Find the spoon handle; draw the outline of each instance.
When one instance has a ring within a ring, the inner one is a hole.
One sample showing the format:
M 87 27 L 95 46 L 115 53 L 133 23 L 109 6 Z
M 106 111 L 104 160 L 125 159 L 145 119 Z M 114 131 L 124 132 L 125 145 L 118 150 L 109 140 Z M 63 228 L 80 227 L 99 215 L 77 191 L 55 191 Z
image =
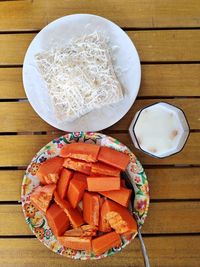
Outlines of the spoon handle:
M 140 231 L 138 228 L 138 235 L 140 242 L 140 244 L 142 251 L 144 261 L 145 267 L 150 267 L 149 259 L 148 256 L 144 242 Z

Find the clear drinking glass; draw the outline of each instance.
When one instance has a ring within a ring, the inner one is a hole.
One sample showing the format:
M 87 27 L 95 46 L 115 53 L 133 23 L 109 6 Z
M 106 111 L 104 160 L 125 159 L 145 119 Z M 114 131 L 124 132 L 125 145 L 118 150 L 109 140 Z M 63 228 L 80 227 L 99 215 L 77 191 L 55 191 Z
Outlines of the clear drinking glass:
M 152 156 L 159 158 L 163 158 L 174 154 L 180 152 L 183 148 L 186 142 L 189 135 L 190 128 L 188 122 L 184 113 L 181 109 L 173 105 L 169 104 L 165 102 L 159 102 L 154 104 L 147 106 L 138 111 L 135 116 L 129 128 L 129 132 L 135 147 L 144 152 Z

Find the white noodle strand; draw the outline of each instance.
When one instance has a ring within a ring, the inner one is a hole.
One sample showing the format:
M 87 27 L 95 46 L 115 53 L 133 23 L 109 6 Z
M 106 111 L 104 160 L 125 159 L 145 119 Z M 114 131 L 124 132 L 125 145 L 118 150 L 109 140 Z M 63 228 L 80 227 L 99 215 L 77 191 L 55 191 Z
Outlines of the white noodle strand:
M 115 74 L 112 63 L 107 42 L 107 40 L 104 35 L 98 32 L 95 32 L 89 35 L 85 35 L 73 40 L 65 46 L 61 47 L 57 47 L 50 50 L 39 53 L 35 56 L 38 68 L 47 85 L 48 91 L 57 117 L 59 121 L 72 121 L 80 117 L 96 108 L 100 108 L 106 105 L 119 102 L 123 97 L 122 88 Z

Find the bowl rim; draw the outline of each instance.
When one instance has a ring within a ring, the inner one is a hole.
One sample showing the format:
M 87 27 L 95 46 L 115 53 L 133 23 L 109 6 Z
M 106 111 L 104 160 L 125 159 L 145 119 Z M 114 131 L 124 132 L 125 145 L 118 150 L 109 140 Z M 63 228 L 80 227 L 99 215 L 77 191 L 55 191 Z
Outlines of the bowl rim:
M 114 149 L 118 148 L 122 149 L 121 151 L 129 154 L 130 158 L 130 162 L 127 169 L 130 171 L 132 161 L 135 159 L 135 164 L 140 164 L 141 170 L 140 172 L 135 174 L 136 176 L 143 175 L 146 177 L 145 182 L 141 183 L 147 187 L 143 189 L 144 196 L 136 195 L 134 205 L 139 204 L 139 201 L 146 201 L 146 206 L 144 212 L 140 217 L 141 221 L 140 222 L 142 226 L 143 224 L 148 212 L 150 199 L 149 194 L 149 187 L 147 178 L 143 168 L 141 164 L 135 157 L 135 156 L 128 147 L 116 139 L 104 134 L 91 132 L 80 132 L 72 133 L 68 133 L 52 140 L 38 151 L 31 161 L 26 170 L 22 184 L 21 197 L 22 205 L 22 209 L 27 223 L 35 235 L 34 229 L 27 217 L 25 211 L 24 206 L 27 202 L 26 196 L 30 201 L 30 194 L 34 188 L 32 188 L 30 193 L 26 194 L 23 190 L 23 186 L 26 180 L 27 176 L 27 171 L 29 175 L 30 173 L 29 169 L 32 163 L 37 163 L 36 159 L 39 159 L 46 151 L 46 147 L 47 147 L 53 144 L 55 145 L 62 138 L 70 138 L 72 135 L 77 134 L 81 135 L 84 138 L 88 136 L 92 138 L 97 142 L 99 137 L 100 142 L 105 141 L 109 143 L 103 143 L 103 145 L 109 146 Z M 102 254 L 98 257 L 96 256 L 92 257 L 90 252 L 89 258 L 84 258 L 83 254 L 79 258 L 74 258 L 77 259 L 85 260 L 88 259 L 98 259 L 106 257 L 112 255 L 121 250 L 133 240 L 137 233 L 135 235 L 133 234 L 130 240 L 126 240 L 118 249 L 112 250 L 110 255 L 108 251 Z M 44 240 L 42 240 L 37 237 L 41 242 L 51 250 L 63 256 L 62 252 L 54 251 Z M 69 141 L 76 142 L 75 137 Z M 46 216 L 43 214 L 43 216 L 46 221 Z M 73 258 L 72 256 L 64 255 L 68 257 Z M 85 139 L 86 143 L 89 139 Z M 97 144 L 102 145 L 102 142 Z M 78 140 L 79 143 L 83 141 Z M 131 156 L 135 158 L 131 159 Z M 40 214 L 42 212 L 37 212 Z M 54 235 L 53 238 L 56 239 Z M 48 225 L 47 223 L 47 227 L 49 227 Z M 61 148 L 57 149 L 60 150 Z M 133 173 L 130 174 L 133 175 Z M 38 183 L 39 186 L 39 180 Z M 89 140 L 90 141 L 93 139 Z M 56 156 L 58 155 L 53 155 Z M 45 222 L 44 225 L 45 227 Z
M 155 158 L 162 159 L 172 156 L 181 152 L 184 148 L 187 142 L 191 132 L 191 129 L 187 118 L 185 113 L 183 109 L 177 106 L 166 101 L 159 101 L 154 103 L 153 103 L 146 106 L 142 108 L 137 112 L 137 116 L 135 120 L 133 121 L 132 122 L 129 128 L 129 132 L 132 139 L 132 135 L 134 135 L 135 140 L 140 150 L 146 154 L 151 156 Z M 157 104 L 161 104 L 159 103 L 165 103 L 174 107 L 180 110 L 182 113 L 185 119 L 186 123 L 188 127 L 188 131 L 187 136 L 181 148 L 177 151 L 166 156 L 160 157 L 162 156 L 157 156 L 143 149 L 140 145 L 138 141 L 138 139 L 135 132 L 135 127 L 141 113 L 145 109 Z

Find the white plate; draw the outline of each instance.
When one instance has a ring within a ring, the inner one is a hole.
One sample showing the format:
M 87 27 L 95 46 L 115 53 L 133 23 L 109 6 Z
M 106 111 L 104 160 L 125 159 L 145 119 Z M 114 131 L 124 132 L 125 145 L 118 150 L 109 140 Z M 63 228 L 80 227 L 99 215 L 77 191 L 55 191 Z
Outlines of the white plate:
M 26 94 L 32 106 L 39 116 L 48 123 L 57 128 L 66 131 L 98 131 L 106 128 L 112 125 L 121 119 L 128 111 L 134 102 L 139 89 L 141 78 L 141 68 L 138 54 L 134 45 L 126 33 L 114 23 L 104 18 L 95 15 L 85 14 L 76 14 L 63 17 L 52 22 L 40 31 L 32 41 L 26 53 L 23 68 L 23 82 Z M 120 66 L 122 73 L 118 78 L 124 89 L 124 99 L 118 103 L 104 107 L 100 109 L 96 109 L 90 112 L 78 119 L 72 122 L 66 122 L 62 123 L 58 122 L 53 112 L 50 100 L 45 83 L 38 72 L 34 56 L 37 53 L 50 48 L 55 45 L 67 44 L 71 38 L 77 37 L 83 34 L 88 34 L 96 31 L 102 31 L 109 37 L 110 45 L 119 47 L 112 53 L 116 60 L 113 67 Z

